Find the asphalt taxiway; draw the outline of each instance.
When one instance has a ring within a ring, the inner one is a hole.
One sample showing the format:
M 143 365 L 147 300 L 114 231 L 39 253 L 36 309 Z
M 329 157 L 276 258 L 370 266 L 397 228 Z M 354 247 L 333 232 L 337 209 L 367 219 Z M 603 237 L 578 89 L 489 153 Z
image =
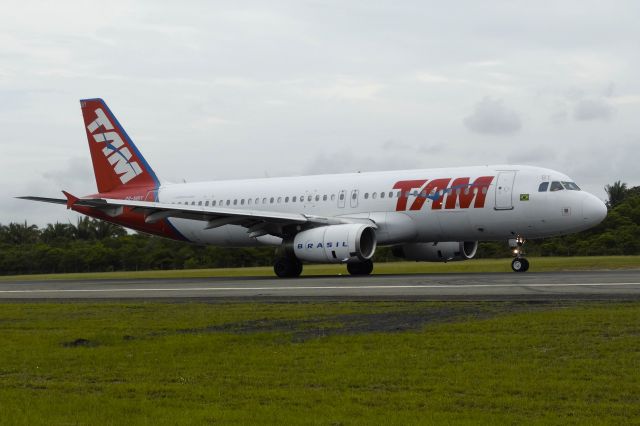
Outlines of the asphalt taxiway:
M 619 300 L 640 300 L 640 270 L 620 271 L 597 271 L 534 273 L 473 273 L 451 274 L 374 275 L 363 277 L 339 276 L 316 276 L 291 279 L 280 279 L 268 277 L 257 277 L 158 279 L 0 281 L 0 299 L 197 299 L 226 300 L 461 300 Z

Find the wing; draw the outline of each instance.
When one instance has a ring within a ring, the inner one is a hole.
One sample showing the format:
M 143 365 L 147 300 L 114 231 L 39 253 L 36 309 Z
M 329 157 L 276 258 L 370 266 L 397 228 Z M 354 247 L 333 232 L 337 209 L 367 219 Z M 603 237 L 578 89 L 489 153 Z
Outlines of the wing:
M 60 204 L 66 204 L 69 209 L 75 206 L 89 207 L 100 210 L 112 217 L 117 217 L 127 208 L 145 215 L 145 223 L 154 223 L 167 218 L 179 218 L 200 221 L 204 222 L 203 229 L 211 229 L 226 225 L 238 225 L 247 228 L 248 235 L 253 238 L 268 234 L 282 237 L 293 234 L 303 229 L 329 225 L 349 223 L 366 223 L 375 226 L 374 222 L 369 219 L 341 217 L 326 217 L 306 214 L 259 210 L 235 209 L 174 203 L 97 198 L 80 199 L 65 192 L 67 199 L 59 199 L 27 196 L 16 198 Z

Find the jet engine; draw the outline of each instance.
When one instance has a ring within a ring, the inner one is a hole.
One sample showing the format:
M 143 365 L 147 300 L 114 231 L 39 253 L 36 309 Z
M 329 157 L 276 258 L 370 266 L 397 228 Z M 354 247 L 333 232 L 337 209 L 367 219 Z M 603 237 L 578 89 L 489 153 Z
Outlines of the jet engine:
M 370 259 L 374 254 L 377 242 L 374 228 L 370 225 L 362 224 L 341 224 L 319 227 L 300 232 L 294 238 L 292 247 L 295 255 L 298 259 L 312 262 L 329 263 L 338 263 L 350 261 L 364 261 Z
M 474 257 L 477 251 L 478 245 L 478 241 L 466 241 L 462 242 L 447 242 L 425 243 L 414 243 L 395 246 L 391 249 L 394 256 L 416 261 L 441 262 L 469 260 Z

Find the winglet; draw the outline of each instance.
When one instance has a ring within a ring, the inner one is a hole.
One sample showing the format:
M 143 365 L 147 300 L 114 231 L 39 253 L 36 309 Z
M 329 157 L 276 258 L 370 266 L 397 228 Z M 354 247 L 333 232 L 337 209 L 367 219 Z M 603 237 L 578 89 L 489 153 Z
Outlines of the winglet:
M 67 209 L 71 209 L 75 203 L 79 200 L 79 198 L 65 191 L 62 191 L 65 196 L 66 196 L 67 200 Z

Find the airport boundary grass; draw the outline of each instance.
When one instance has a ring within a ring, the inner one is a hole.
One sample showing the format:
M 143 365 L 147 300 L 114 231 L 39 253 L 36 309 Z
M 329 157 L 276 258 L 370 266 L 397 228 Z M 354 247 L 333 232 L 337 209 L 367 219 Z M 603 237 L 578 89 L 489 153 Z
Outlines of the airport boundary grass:
M 303 303 L 144 303 L 2 303 L 0 311 L 0 424 L 336 424 L 630 424 L 640 419 L 640 303 L 573 303 L 387 302 Z
M 45 274 L 0 276 L 0 281 L 14 280 L 59 280 L 94 279 L 179 278 L 236 277 L 253 277 L 258 276 L 273 277 L 273 267 L 262 267 L 168 270 L 134 271 L 83 273 Z M 463 262 L 433 263 L 429 262 L 379 262 L 374 265 L 374 274 L 406 274 L 429 273 L 470 273 L 511 272 L 511 257 L 502 259 L 474 259 Z M 584 257 L 530 257 L 531 267 L 529 272 L 577 271 L 585 270 L 640 269 L 640 256 L 586 256 Z M 346 265 L 327 265 L 305 264 L 302 276 L 325 275 L 347 275 Z

